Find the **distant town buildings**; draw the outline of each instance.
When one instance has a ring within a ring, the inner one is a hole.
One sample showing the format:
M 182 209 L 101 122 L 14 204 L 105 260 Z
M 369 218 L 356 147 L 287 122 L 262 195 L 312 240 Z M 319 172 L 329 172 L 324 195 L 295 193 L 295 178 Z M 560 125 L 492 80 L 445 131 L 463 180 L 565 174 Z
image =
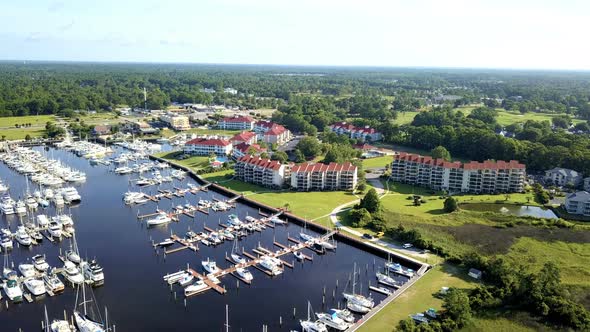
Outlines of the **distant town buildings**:
M 256 184 L 261 186 L 278 188 L 282 187 L 289 172 L 289 166 L 282 164 L 278 161 L 251 156 L 244 156 L 238 159 L 234 167 L 236 179 L 237 178 L 245 182 Z
M 339 135 L 347 135 L 352 139 L 356 139 L 363 142 L 366 141 L 378 141 L 382 139 L 382 134 L 375 129 L 368 126 L 362 127 L 357 127 L 352 124 L 345 122 L 337 122 L 329 126 L 331 131 Z
M 186 142 L 184 146 L 184 153 L 194 155 L 209 155 L 213 153 L 219 156 L 226 156 L 231 154 L 232 150 L 232 146 L 231 142 L 223 139 L 217 138 L 196 138 Z
M 128 133 L 135 134 L 154 134 L 158 132 L 158 129 L 151 127 L 148 123 L 141 121 L 126 121 L 122 124 L 121 131 Z
M 254 130 L 258 136 L 258 140 L 264 142 L 268 144 L 273 144 L 282 145 L 288 142 L 292 139 L 292 135 L 290 131 L 283 126 L 270 121 L 264 121 L 262 120 L 255 123 Z
M 236 95 L 238 94 L 238 90 L 237 90 L 233 88 L 224 88 L 224 93 L 230 94 L 232 95 Z
M 588 216 L 590 216 L 590 193 L 586 191 L 578 191 L 580 192 L 571 193 L 566 196 L 565 203 L 565 208 L 568 213 L 573 214 Z
M 590 177 L 588 177 L 583 180 L 583 189 L 586 191 L 590 192 Z
M 99 136 L 106 135 L 110 134 L 111 130 L 111 126 L 107 125 L 97 125 L 93 128 L 92 133 L 95 136 Z
M 164 122 L 168 127 L 174 130 L 181 131 L 188 130 L 191 128 L 190 124 L 189 117 L 188 117 L 184 115 L 178 115 L 170 113 L 165 113 L 167 114 L 164 114 L 159 117 L 160 121 Z
M 356 187 L 358 180 L 357 172 L 358 168 L 350 162 L 346 162 L 341 164 L 335 163 L 327 164 L 306 162 L 301 164 L 293 166 L 291 170 L 291 186 L 301 191 L 328 190 L 352 190 Z
M 238 134 L 231 138 L 231 142 L 234 146 L 243 143 L 245 143 L 249 145 L 254 144 L 257 142 L 257 134 L 251 131 L 245 131 Z
M 454 162 L 449 162 L 442 159 L 435 159 L 431 157 L 402 152 L 394 156 L 391 166 L 391 179 L 394 181 L 427 187 L 436 190 L 446 190 L 450 192 L 495 193 L 523 192 L 526 173 L 525 165 L 513 160 L 509 162 L 501 161 L 488 161 L 480 162 L 472 161 L 468 163 Z
M 251 117 L 247 116 L 241 116 L 237 115 L 232 117 L 226 117 L 222 119 L 218 122 L 218 128 L 226 130 L 253 130 L 255 121 Z
M 544 180 L 548 183 L 553 184 L 557 186 L 564 186 L 569 184 L 575 187 L 579 186 L 583 180 L 582 174 L 574 170 L 563 168 L 556 167 L 552 169 L 545 172 Z

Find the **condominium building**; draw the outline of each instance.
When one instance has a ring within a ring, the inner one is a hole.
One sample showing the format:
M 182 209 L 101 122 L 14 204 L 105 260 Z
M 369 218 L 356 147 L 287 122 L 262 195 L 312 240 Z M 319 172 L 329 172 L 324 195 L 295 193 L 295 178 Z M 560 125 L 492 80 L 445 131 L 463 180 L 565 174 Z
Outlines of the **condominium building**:
M 586 191 L 581 191 L 573 193 L 567 195 L 565 201 L 565 208 L 568 213 L 582 215 L 586 216 L 590 216 L 590 193 Z
M 249 131 L 244 131 L 232 137 L 230 141 L 234 146 L 242 143 L 251 144 L 255 144 L 257 141 L 257 137 L 256 133 Z
M 249 155 L 257 156 L 266 151 L 267 150 L 263 148 L 258 144 L 253 144 L 241 143 L 233 146 L 232 153 L 232 157 L 236 159 L 236 160 L 244 156 Z
M 191 129 L 189 118 L 189 117 L 183 115 L 179 115 L 168 113 L 169 114 L 164 114 L 159 117 L 160 121 L 164 122 L 169 127 L 172 129 L 182 131 Z
M 575 187 L 579 186 L 582 182 L 583 178 L 582 174 L 574 170 L 563 168 L 556 167 L 552 169 L 545 172 L 544 180 L 549 183 L 559 186 L 564 186 L 570 184 Z
M 254 126 L 254 121 L 251 117 L 247 116 L 239 116 L 237 115 L 232 117 L 226 117 L 222 119 L 218 122 L 218 126 L 220 129 L 235 130 L 252 130 Z
M 278 161 L 251 156 L 244 156 L 238 159 L 234 167 L 235 174 L 236 178 L 246 182 L 268 187 L 282 187 L 285 182 L 286 170 L 290 166 L 282 164 Z
M 362 127 L 358 127 L 346 122 L 337 122 L 329 126 L 331 131 L 339 135 L 346 135 L 353 139 L 356 139 L 360 141 L 377 141 L 382 139 L 382 134 L 375 129 L 368 126 Z
M 223 139 L 215 138 L 196 138 L 186 142 L 184 146 L 184 153 L 188 154 L 197 155 L 209 155 L 213 153 L 220 156 L 225 155 L 229 155 L 232 151 L 232 146 L 231 142 Z
M 350 162 L 346 162 L 341 164 L 335 163 L 326 164 L 305 162 L 301 164 L 291 167 L 291 186 L 301 191 L 320 190 L 352 190 L 356 187 L 358 179 L 357 174 L 358 168 Z
M 282 145 L 290 141 L 292 137 L 291 132 L 283 126 L 269 121 L 257 121 L 254 126 L 254 130 L 258 136 L 258 140 L 269 144 L 273 144 Z
M 524 182 L 526 174 L 525 165 L 513 160 L 509 162 L 488 160 L 483 162 L 472 161 L 468 163 L 454 162 L 449 162 L 442 159 L 434 159 L 430 157 L 402 152 L 393 157 L 391 168 L 391 179 L 394 181 L 427 187 L 437 190 L 445 190 L 452 192 L 491 193 L 524 192 Z

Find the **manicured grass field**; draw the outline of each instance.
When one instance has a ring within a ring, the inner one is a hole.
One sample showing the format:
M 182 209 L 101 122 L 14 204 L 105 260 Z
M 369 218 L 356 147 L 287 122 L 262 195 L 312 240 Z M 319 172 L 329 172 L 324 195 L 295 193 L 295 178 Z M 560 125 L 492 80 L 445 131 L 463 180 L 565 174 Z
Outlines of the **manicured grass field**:
M 227 130 L 207 129 L 193 128 L 189 130 L 181 132 L 172 130 L 168 128 L 165 128 L 160 131 L 162 137 L 170 137 L 175 135 L 184 133 L 190 135 L 190 134 L 205 135 L 213 135 L 232 136 L 236 134 L 242 132 L 238 130 Z
M 37 116 L 32 116 L 10 117 L 0 117 L 0 128 L 7 127 L 14 128 L 16 124 L 22 124 L 31 123 L 31 127 L 45 127 L 46 122 L 55 120 L 55 115 L 39 115 Z
M 384 168 L 386 164 L 391 164 L 393 157 L 391 156 L 384 156 L 380 157 L 364 159 L 362 160 L 362 164 L 364 169 L 373 168 Z
M 419 113 L 421 113 L 418 111 L 412 111 L 408 112 L 399 112 L 397 117 L 394 121 L 394 123 L 399 125 L 408 124 L 412 122 L 415 116 Z
M 561 273 L 561 279 L 564 284 L 573 284 L 577 285 L 590 286 L 590 243 L 570 243 L 558 241 L 546 242 L 539 241 L 528 237 L 522 237 L 510 248 L 510 252 L 506 256 L 512 260 L 530 265 L 533 270 L 539 271 L 545 262 L 554 262 L 560 267 Z
M 433 296 L 440 291 L 442 287 L 471 288 L 476 286 L 476 284 L 468 280 L 465 272 L 449 264 L 443 264 L 435 267 L 425 275 L 411 287 L 377 314 L 358 330 L 363 332 L 384 331 L 392 331 L 397 325 L 399 321 L 407 318 L 412 314 L 425 311 L 430 308 L 441 310 L 442 300 Z
M 538 331 L 538 329 L 526 326 L 516 321 L 501 317 L 491 318 L 481 318 L 477 317 L 472 320 L 470 324 L 458 331 L 465 332 L 494 331 L 501 332 L 499 331 L 514 332 L 531 332 Z
M 155 156 L 170 160 L 174 162 L 184 166 L 189 167 L 195 170 L 204 168 L 209 165 L 209 156 L 193 156 L 189 158 L 184 159 L 180 160 L 175 157 L 180 153 L 176 152 L 163 152 L 155 154 Z
M 499 124 L 504 126 L 520 122 L 525 122 L 529 120 L 540 121 L 551 121 L 552 118 L 563 114 L 538 113 L 530 112 L 523 114 L 516 112 L 510 112 L 500 108 L 498 108 L 498 114 L 497 121 Z M 464 106 L 457 109 L 460 110 L 466 115 L 470 114 L 472 110 L 479 106 Z M 585 121 L 580 119 L 572 119 L 574 124 Z
M 0 129 L 0 137 L 4 137 L 7 140 L 17 140 L 24 139 L 28 134 L 32 138 L 41 137 L 45 133 L 45 129 L 42 129 L 38 127 L 33 128 L 20 128 Z
M 115 113 L 109 112 L 99 112 L 92 114 L 87 114 L 79 117 L 79 119 L 88 125 L 99 125 L 108 124 L 110 125 L 122 122 L 124 120 L 118 117 Z

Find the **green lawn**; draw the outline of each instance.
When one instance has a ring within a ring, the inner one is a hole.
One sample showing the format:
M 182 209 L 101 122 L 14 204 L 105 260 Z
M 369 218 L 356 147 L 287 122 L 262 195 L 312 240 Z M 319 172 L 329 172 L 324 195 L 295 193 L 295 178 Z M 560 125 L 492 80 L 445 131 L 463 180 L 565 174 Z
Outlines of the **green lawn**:
M 96 112 L 98 113 L 91 114 L 87 113 L 86 115 L 82 115 L 79 117 L 80 121 L 84 121 L 85 124 L 90 125 L 90 124 L 97 125 L 108 124 L 110 125 L 122 122 L 124 120 L 118 117 L 117 115 L 111 112 Z M 72 122 L 72 118 L 69 122 Z
M 393 158 L 392 156 L 384 156 L 380 157 L 364 159 L 362 161 L 363 169 L 374 168 L 384 168 L 386 164 L 390 164 L 392 162 Z
M 20 124 L 31 123 L 31 127 L 45 127 L 46 122 L 55 120 L 55 115 L 39 115 L 37 116 L 30 116 L 0 117 L 0 128 L 8 127 L 10 128 L 14 128 L 16 124 Z
M 465 272 L 451 265 L 445 263 L 437 266 L 427 273 L 418 281 L 361 327 L 359 331 L 365 331 L 369 332 L 378 331 L 392 331 L 399 321 L 408 318 L 409 315 L 425 311 L 430 308 L 441 310 L 442 300 L 433 296 L 443 287 L 472 288 L 477 284 L 467 279 Z
M 408 124 L 412 122 L 415 116 L 419 113 L 421 113 L 418 111 L 411 111 L 407 112 L 399 112 L 397 117 L 394 121 L 394 123 L 399 125 Z
M 468 325 L 459 331 L 466 332 L 491 331 L 502 332 L 500 331 L 513 332 L 531 332 L 538 331 L 538 329 L 526 326 L 516 321 L 501 317 L 491 318 L 481 318 L 477 317 Z
M 522 263 L 529 264 L 533 270 L 540 270 L 544 263 L 550 261 L 555 263 L 560 267 L 561 273 L 561 278 L 564 284 L 590 286 L 590 248 L 590 244 L 574 243 L 569 243 L 560 241 L 544 242 L 526 237 L 522 237 L 510 248 L 510 252 L 505 256 L 511 259 Z
M 175 158 L 181 153 L 177 152 L 163 152 L 154 154 L 155 156 L 166 159 L 181 165 L 191 168 L 195 170 L 206 168 L 209 164 L 209 156 L 192 156 L 192 157 L 180 160 Z
M 551 121 L 552 118 L 558 116 L 566 114 L 561 114 L 539 113 L 530 112 L 523 114 L 519 112 L 515 112 L 507 111 L 501 108 L 497 108 L 498 114 L 497 121 L 499 124 L 504 126 L 520 122 L 525 122 L 529 120 L 540 121 Z M 473 109 L 480 106 L 464 106 L 456 109 L 462 111 L 466 115 L 470 114 Z M 580 122 L 584 122 L 584 120 L 578 119 L 572 119 L 573 123 L 575 124 Z
M 0 137 L 4 137 L 7 140 L 17 140 L 24 139 L 28 134 L 31 138 L 40 137 L 45 133 L 45 128 L 41 129 L 38 127 L 35 128 L 23 128 L 15 129 L 17 128 L 5 129 L 0 129 Z

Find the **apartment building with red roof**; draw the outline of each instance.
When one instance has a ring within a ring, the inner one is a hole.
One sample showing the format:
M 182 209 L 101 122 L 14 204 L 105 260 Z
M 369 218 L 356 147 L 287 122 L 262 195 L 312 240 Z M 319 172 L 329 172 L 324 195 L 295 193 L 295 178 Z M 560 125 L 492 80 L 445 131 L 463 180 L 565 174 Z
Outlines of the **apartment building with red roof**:
M 253 130 L 255 121 L 249 116 L 235 115 L 236 116 L 226 117 L 220 120 L 217 125 L 220 129 L 229 130 Z
M 483 162 L 471 161 L 467 163 L 455 162 L 449 162 L 442 159 L 435 159 L 431 157 L 401 152 L 394 156 L 391 166 L 391 179 L 394 181 L 427 187 L 436 190 L 445 190 L 451 192 L 493 193 L 523 192 L 526 173 L 526 166 L 513 159 L 509 162 L 488 160 Z
M 186 142 L 183 149 L 185 154 L 198 155 L 209 155 L 214 152 L 217 155 L 222 156 L 230 155 L 232 151 L 232 146 L 231 142 L 224 139 L 216 138 L 196 138 Z
M 282 187 L 288 178 L 289 174 L 289 166 L 275 160 L 265 159 L 254 156 L 247 155 L 238 159 L 234 167 L 235 177 L 243 181 L 267 187 L 278 188 Z
M 337 122 L 329 126 L 331 131 L 339 135 L 346 135 L 353 139 L 356 139 L 363 142 L 368 141 L 378 141 L 382 139 L 382 134 L 375 129 L 368 126 L 362 127 L 357 127 L 350 123 L 344 122 Z
M 257 134 L 251 131 L 244 131 L 242 132 L 237 134 L 230 139 L 231 142 L 234 146 L 243 143 L 249 144 L 253 144 L 257 143 Z
M 232 157 L 236 159 L 236 160 L 244 156 L 249 155 L 257 156 L 261 154 L 262 153 L 267 151 L 267 149 L 263 148 L 258 144 L 253 144 L 241 143 L 233 146 L 232 155 Z
M 352 190 L 356 187 L 358 180 L 358 167 L 349 162 L 339 163 L 333 162 L 329 164 L 307 162 L 296 165 L 291 168 L 291 186 L 301 191 L 326 190 Z
M 255 123 L 254 130 L 258 136 L 258 140 L 269 144 L 273 144 L 282 145 L 286 143 L 291 140 L 292 136 L 291 132 L 283 126 L 270 121 L 261 120 Z

